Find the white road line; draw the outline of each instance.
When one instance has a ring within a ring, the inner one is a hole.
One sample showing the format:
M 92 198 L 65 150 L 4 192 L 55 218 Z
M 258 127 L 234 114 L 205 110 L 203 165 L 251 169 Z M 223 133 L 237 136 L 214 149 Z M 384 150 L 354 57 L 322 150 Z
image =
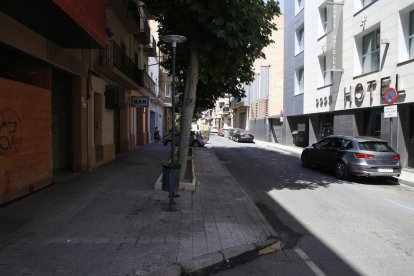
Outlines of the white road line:
M 326 274 L 316 265 L 302 249 L 298 248 L 294 248 L 294 250 L 308 266 L 317 276 L 326 276 Z
M 408 210 L 414 212 L 414 208 L 400 203 L 398 201 L 387 199 L 384 200 L 394 205 Z

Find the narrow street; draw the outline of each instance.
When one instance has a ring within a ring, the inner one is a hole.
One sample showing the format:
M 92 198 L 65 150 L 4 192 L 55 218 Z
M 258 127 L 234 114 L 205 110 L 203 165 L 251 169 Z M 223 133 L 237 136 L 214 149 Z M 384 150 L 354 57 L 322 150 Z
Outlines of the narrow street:
M 339 181 L 328 173 L 314 170 L 302 169 L 298 155 L 254 144 L 237 143 L 223 137 L 211 136 L 207 147 L 211 147 L 225 166 L 241 185 L 276 231 L 281 234 L 285 247 L 281 252 L 261 257 L 255 261 L 219 274 L 220 275 L 293 275 L 310 275 L 312 270 L 314 275 L 411 275 L 414 268 L 414 200 L 414 188 L 402 185 L 394 185 L 380 179 L 353 179 L 349 181 Z

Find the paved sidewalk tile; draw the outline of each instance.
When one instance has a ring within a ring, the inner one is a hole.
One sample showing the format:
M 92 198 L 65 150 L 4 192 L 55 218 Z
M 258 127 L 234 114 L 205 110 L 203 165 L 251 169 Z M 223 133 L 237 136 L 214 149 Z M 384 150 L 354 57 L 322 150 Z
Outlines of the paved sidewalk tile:
M 154 184 L 162 170 L 162 164 L 168 160 L 170 148 L 157 144 L 152 144 L 140 147 L 129 153 L 121 155 L 115 160 L 89 172 L 79 173 L 44 190 L 15 202 L 0 209 L 0 275 L 142 275 L 168 267 L 175 263 L 186 261 L 228 248 L 264 241 L 275 234 L 256 207 L 210 149 L 204 148 L 193 149 L 198 186 L 194 192 L 180 190 L 180 197 L 175 199 L 175 212 L 169 212 L 168 193 L 154 190 Z

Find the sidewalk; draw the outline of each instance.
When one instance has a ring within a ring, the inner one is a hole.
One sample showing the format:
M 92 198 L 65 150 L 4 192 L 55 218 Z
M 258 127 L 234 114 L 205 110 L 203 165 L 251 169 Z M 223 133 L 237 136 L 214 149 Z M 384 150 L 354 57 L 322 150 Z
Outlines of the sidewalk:
M 195 167 L 198 185 L 195 192 L 181 191 L 180 197 L 175 199 L 177 211 L 168 213 L 168 198 L 166 192 L 154 190 L 154 184 L 162 170 L 162 164 L 169 158 L 169 148 L 157 143 L 140 147 L 130 153 L 119 156 L 115 161 L 88 172 L 73 175 L 52 186 L 0 209 L 0 275 L 178 275 L 185 273 L 205 271 L 211 267 L 224 266 L 260 249 L 274 242 L 276 235 L 256 207 L 210 149 L 202 148 L 194 150 Z
M 265 142 L 263 141 L 255 140 L 255 143 L 262 146 L 267 147 L 275 148 L 281 151 L 282 151 L 299 156 L 301 155 L 303 148 L 300 147 L 283 145 L 278 143 Z M 397 177 L 393 177 L 393 182 L 401 184 L 403 184 L 414 187 L 414 172 L 407 170 L 402 170 L 401 176 Z

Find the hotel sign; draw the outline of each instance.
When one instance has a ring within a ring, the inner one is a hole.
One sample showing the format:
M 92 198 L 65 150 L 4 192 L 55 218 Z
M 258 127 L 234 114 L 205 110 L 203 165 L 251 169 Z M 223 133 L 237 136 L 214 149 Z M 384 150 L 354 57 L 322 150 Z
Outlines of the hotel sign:
M 327 34 L 326 57 L 326 70 L 331 71 L 342 71 L 342 58 L 343 26 L 342 22 L 343 20 L 342 12 L 343 8 L 343 2 L 337 2 L 336 0 L 332 0 L 327 2 Z

